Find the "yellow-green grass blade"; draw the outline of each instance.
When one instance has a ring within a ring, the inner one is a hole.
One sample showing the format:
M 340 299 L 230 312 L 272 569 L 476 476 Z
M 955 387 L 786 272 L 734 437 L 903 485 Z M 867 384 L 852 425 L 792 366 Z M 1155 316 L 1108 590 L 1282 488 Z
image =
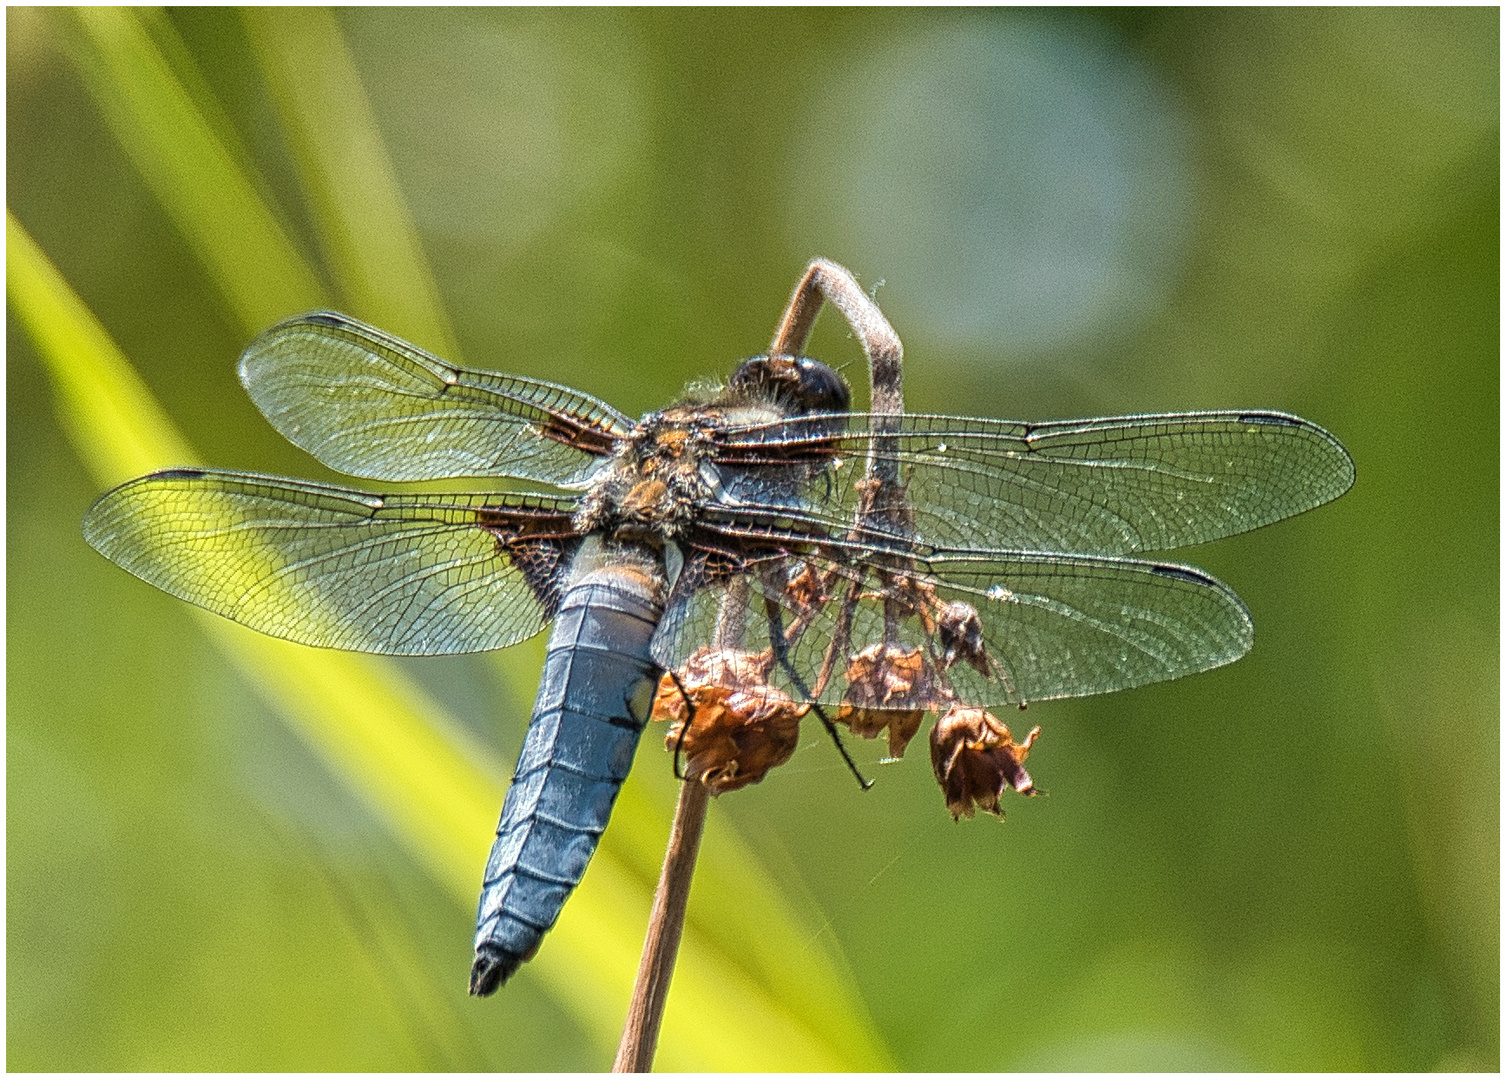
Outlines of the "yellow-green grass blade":
M 198 458 L 172 426 L 172 422 L 98 321 L 7 207 L 6 284 L 9 305 L 47 362 L 57 396 L 57 414 L 65 432 L 96 480 L 108 487 L 145 472 L 166 466 L 196 464 Z
M 60 10 L 57 15 L 74 63 L 105 121 L 172 221 L 201 260 L 248 336 L 291 314 L 327 305 L 327 294 L 227 146 L 206 119 L 147 32 L 137 14 L 129 9 L 97 7 Z
M 242 18 L 286 127 L 324 255 L 348 312 L 458 363 L 459 352 L 411 215 L 361 81 L 334 14 L 323 7 L 244 8 Z
M 159 7 L 130 8 L 167 67 L 212 135 L 229 154 L 235 166 L 244 176 L 296 246 L 300 239 L 290 230 L 288 218 L 274 198 L 273 189 L 259 169 L 254 156 L 231 117 L 219 100 L 196 59 L 165 8 Z M 307 257 L 307 251 L 299 248 L 301 257 Z
M 471 907 L 504 785 L 505 765 L 473 740 L 391 664 L 377 658 L 306 649 L 251 633 L 229 622 L 201 615 L 206 631 L 323 761 L 383 819 L 415 859 L 461 903 Z M 812 1011 L 800 997 L 781 1000 L 764 964 L 751 965 L 693 925 L 685 939 L 661 1043 L 661 1064 L 673 1068 L 760 1069 L 866 1068 L 887 1061 L 848 985 L 827 957 L 811 964 L 808 949 L 787 955 L 788 980 L 830 990 L 834 996 Z M 10 306 L 35 342 L 57 389 L 60 417 L 85 462 L 102 486 L 162 465 L 191 463 L 195 458 L 112 340 L 17 221 L 7 211 L 7 289 Z M 607 1049 L 615 1042 L 636 965 L 650 899 L 644 877 L 612 853 L 638 833 L 656 834 L 653 827 L 624 829 L 598 856 L 538 958 L 528 967 Z M 778 942 L 799 940 L 793 921 L 767 899 L 778 895 L 750 857 L 731 867 L 712 859 L 711 892 L 726 897 L 764 897 L 749 913 L 776 921 L 747 923 L 739 903 L 714 914 Z

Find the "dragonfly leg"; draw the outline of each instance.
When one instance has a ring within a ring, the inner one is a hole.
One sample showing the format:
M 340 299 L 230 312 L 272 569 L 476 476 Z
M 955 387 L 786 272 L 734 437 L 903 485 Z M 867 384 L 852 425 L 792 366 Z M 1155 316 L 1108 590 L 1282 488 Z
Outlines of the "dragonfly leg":
M 819 704 L 812 702 L 811 707 L 821 721 L 848 768 L 860 784 L 861 789 L 866 791 L 873 787 L 874 781 L 864 777 L 849 753 L 834 722 L 826 714 Z M 794 672 L 786 663 L 787 672 L 793 680 L 797 678 Z
M 675 778 L 682 781 L 686 779 L 681 767 L 681 756 L 687 736 L 695 717 L 696 706 L 694 702 L 685 689 L 679 678 L 673 670 L 668 670 L 668 674 L 686 706 L 687 716 L 681 727 L 680 735 L 677 739 L 672 759 L 672 771 Z
M 831 737 L 843 760 L 864 791 L 873 787 L 873 781 L 864 777 L 847 750 L 834 723 L 816 701 L 789 659 L 788 651 L 789 645 L 783 631 L 780 604 L 766 594 L 765 599 L 766 616 L 768 620 L 768 635 L 775 660 L 790 680 L 792 686 L 804 701 L 809 703 Z

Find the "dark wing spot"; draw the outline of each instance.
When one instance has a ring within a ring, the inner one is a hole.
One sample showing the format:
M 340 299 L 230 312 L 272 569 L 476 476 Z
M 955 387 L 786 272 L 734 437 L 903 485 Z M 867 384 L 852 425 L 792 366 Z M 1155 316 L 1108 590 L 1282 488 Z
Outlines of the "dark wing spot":
M 1217 582 L 1207 575 L 1188 567 L 1171 564 L 1148 564 L 1153 573 L 1161 576 L 1194 584 L 1218 587 Z
M 551 415 L 539 431 L 540 436 L 597 456 L 609 454 L 615 448 L 616 440 L 604 431 L 592 426 L 576 422 L 571 418 L 559 415 Z
M 478 524 L 493 536 L 499 554 L 505 556 L 522 577 L 549 617 L 554 616 L 561 598 L 565 575 L 581 539 L 574 529 L 570 517 L 562 514 L 546 514 L 535 517 L 484 508 L 477 512 Z
M 1272 413 L 1248 413 L 1239 415 L 1239 422 L 1244 424 L 1282 426 L 1301 428 L 1307 426 L 1304 422 L 1295 417 Z

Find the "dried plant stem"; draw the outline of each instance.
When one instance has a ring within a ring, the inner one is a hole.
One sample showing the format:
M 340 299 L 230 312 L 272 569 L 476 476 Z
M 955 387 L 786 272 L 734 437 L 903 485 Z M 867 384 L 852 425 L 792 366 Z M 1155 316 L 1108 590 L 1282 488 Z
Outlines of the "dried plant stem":
M 882 487 L 895 488 L 898 483 L 894 435 L 903 410 L 901 382 L 902 343 L 876 304 L 846 269 L 828 260 L 813 260 L 796 287 L 769 349 L 772 356 L 800 356 L 823 301 L 838 309 L 858 337 L 869 362 L 873 427 L 878 435 L 868 463 L 868 476 Z M 681 786 L 665 861 L 654 899 L 647 936 L 620 1046 L 613 1067 L 614 1073 L 650 1071 L 684 924 L 688 898 L 709 801 L 709 790 L 696 778 L 687 778 Z M 737 578 L 723 599 L 717 623 L 717 648 L 728 649 L 739 647 L 749 588 L 747 578 Z
M 613 1067 L 615 1073 L 650 1071 L 684 924 L 688 898 L 709 801 L 709 790 L 695 778 L 688 778 L 682 783 L 671 830 L 667 853 L 653 903 L 646 940 L 621 1041 Z
M 903 349 L 899 338 L 872 298 L 866 293 L 848 270 L 829 260 L 817 259 L 811 262 L 796 287 L 770 347 L 770 355 L 800 356 L 823 302 L 831 303 L 844 317 L 859 340 L 870 365 L 871 411 L 876 414 L 897 415 L 904 412 L 901 385 Z
M 858 509 L 857 525 L 865 525 L 865 519 L 876 519 L 890 526 L 898 525 L 904 497 L 899 484 L 899 444 L 897 436 L 904 411 L 902 384 L 903 349 L 900 339 L 871 296 L 866 293 L 847 269 L 827 259 L 812 260 L 796 287 L 771 343 L 770 355 L 800 356 L 824 301 L 841 312 L 861 344 L 870 367 L 871 429 L 874 434 L 865 475 L 875 486 L 865 505 Z

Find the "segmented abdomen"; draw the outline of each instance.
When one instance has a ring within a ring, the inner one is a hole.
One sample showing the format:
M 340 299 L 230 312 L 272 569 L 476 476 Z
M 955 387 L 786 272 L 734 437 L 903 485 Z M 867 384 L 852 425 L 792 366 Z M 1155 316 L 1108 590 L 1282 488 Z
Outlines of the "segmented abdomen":
M 608 822 L 615 798 L 630 767 L 660 673 L 648 650 L 661 613 L 650 586 L 638 574 L 605 568 L 588 573 L 566 591 L 555 619 L 534 710 L 485 871 L 479 906 L 471 993 L 488 995 L 531 957 L 582 875 Z

